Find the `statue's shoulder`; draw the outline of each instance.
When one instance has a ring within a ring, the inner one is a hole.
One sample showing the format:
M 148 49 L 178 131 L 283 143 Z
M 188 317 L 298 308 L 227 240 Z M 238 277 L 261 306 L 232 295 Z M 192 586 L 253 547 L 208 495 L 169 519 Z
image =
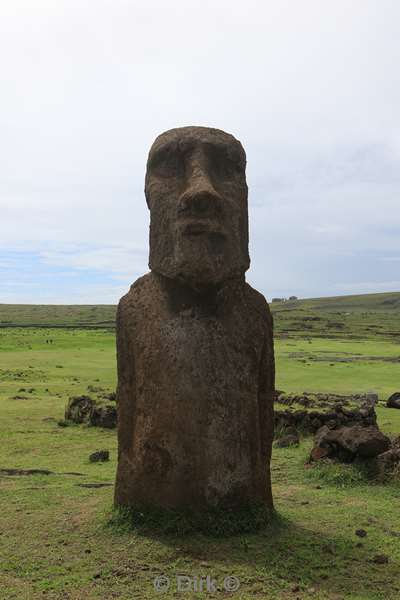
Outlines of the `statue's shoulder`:
M 124 319 L 128 319 L 132 317 L 146 305 L 148 299 L 154 295 L 154 291 L 156 284 L 152 273 L 147 273 L 147 274 L 137 279 L 131 286 L 127 294 L 122 297 L 119 302 L 117 312 L 117 320 Z
M 248 303 L 253 309 L 258 314 L 269 323 L 272 323 L 272 317 L 268 303 L 263 294 L 259 292 L 251 286 L 246 282 L 245 287 L 245 291 L 246 299 Z

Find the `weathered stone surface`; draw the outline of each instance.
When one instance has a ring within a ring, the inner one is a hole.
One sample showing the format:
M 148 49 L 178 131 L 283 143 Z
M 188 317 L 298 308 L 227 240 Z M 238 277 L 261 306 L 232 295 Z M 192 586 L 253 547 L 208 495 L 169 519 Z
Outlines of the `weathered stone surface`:
M 392 447 L 392 448 L 380 454 L 376 458 L 375 464 L 376 470 L 376 475 L 379 480 L 383 481 L 390 478 L 396 474 L 400 477 L 400 448 Z
M 146 177 L 146 197 L 151 216 L 150 239 L 150 273 L 136 281 L 118 306 L 117 325 L 119 454 L 115 496 L 116 505 L 128 506 L 147 505 L 202 508 L 211 505 L 238 505 L 258 500 L 272 507 L 269 465 L 273 432 L 274 363 L 271 316 L 265 298 L 246 283 L 244 274 L 249 265 L 247 211 L 247 192 L 244 149 L 235 138 L 219 130 L 195 127 L 170 130 L 158 137 L 150 151 Z
M 115 428 L 117 424 L 117 413 L 116 406 L 110 403 L 108 404 L 96 404 L 94 405 L 90 415 L 89 421 L 91 425 L 96 426 L 107 428 Z
M 83 423 L 90 425 L 108 428 L 115 428 L 117 424 L 117 412 L 115 403 L 112 401 L 107 401 L 101 398 L 95 399 L 85 395 L 71 397 L 68 402 L 65 411 L 66 424 L 71 421 L 78 424 Z M 60 421 L 59 425 L 64 425 Z
M 388 450 L 391 444 L 390 439 L 386 436 L 376 427 L 371 426 L 365 427 L 358 425 L 350 427 L 341 427 L 340 429 L 332 430 L 325 426 L 318 431 L 315 437 L 315 444 L 311 454 L 311 460 L 317 460 L 326 456 L 332 457 L 344 462 L 350 462 L 356 458 L 372 458 Z M 327 454 L 319 453 L 315 448 L 322 448 L 327 450 Z
M 65 419 L 72 421 L 76 423 L 82 423 L 89 422 L 89 418 L 95 402 L 90 396 L 84 395 L 79 396 L 70 397 L 65 410 Z
M 195 289 L 218 284 L 234 278 L 242 279 L 249 266 L 248 241 L 247 185 L 245 176 L 246 156 L 241 144 L 232 136 L 220 130 L 200 127 L 186 127 L 168 131 L 157 137 L 149 153 L 145 186 L 145 193 L 151 216 L 150 231 L 150 254 L 149 265 L 152 271 L 174 280 L 184 281 Z
M 89 456 L 89 461 L 92 462 L 105 462 L 109 460 L 109 451 L 107 450 L 100 450 L 93 453 Z
M 345 425 L 350 426 L 357 424 L 365 426 L 376 426 L 376 413 L 373 405 L 365 402 L 357 406 L 353 406 L 349 409 L 341 403 L 334 404 L 335 395 L 332 396 L 333 400 L 328 398 L 326 401 L 321 401 L 323 405 L 320 410 L 297 410 L 293 407 L 297 405 L 312 406 L 318 406 L 317 402 L 306 397 L 292 396 L 280 396 L 278 401 L 282 404 L 287 404 L 289 408 L 282 410 L 275 408 L 274 414 L 275 428 L 277 430 L 285 429 L 291 426 L 300 430 L 304 433 L 316 433 L 323 425 L 327 425 L 331 429 L 337 429 Z M 307 404 L 308 400 L 312 404 Z
M 400 409 L 400 392 L 395 392 L 388 398 L 387 403 L 387 407 L 391 408 L 395 408 Z

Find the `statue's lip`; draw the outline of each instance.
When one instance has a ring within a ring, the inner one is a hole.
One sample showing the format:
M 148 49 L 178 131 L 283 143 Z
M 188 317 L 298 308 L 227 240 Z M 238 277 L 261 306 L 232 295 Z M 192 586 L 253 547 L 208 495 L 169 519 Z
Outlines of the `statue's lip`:
M 221 234 L 223 233 L 218 225 L 211 221 L 207 219 L 200 220 L 194 220 L 186 221 L 181 224 L 181 228 L 182 232 L 186 235 L 196 235 L 216 233 Z

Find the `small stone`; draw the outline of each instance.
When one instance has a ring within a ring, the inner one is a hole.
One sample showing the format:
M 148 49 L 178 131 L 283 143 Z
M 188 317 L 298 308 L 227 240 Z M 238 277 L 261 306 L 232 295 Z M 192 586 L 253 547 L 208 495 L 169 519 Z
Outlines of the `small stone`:
M 386 404 L 388 408 L 395 408 L 399 409 L 400 407 L 400 394 L 399 392 L 395 392 L 389 397 Z
M 386 564 L 389 562 L 389 558 L 387 555 L 383 554 L 378 554 L 373 557 L 372 562 L 376 563 L 377 564 Z
M 312 461 L 317 461 L 322 459 L 328 457 L 329 453 L 329 449 L 317 446 L 312 449 L 310 457 L 311 462 Z
M 89 461 L 92 462 L 104 462 L 109 460 L 109 451 L 107 450 L 102 450 L 92 453 L 89 457 Z
M 367 531 L 363 529 L 358 529 L 355 531 L 355 535 L 361 538 L 363 538 L 367 536 Z

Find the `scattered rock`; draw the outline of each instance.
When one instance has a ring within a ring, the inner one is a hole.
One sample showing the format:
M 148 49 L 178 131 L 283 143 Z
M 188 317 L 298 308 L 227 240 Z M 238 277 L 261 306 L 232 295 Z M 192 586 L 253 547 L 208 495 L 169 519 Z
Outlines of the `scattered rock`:
M 65 420 L 69 420 L 77 423 L 81 423 L 88 422 L 92 410 L 95 404 L 95 400 L 89 396 L 85 395 L 79 396 L 74 396 L 70 398 L 66 407 L 65 412 Z
M 375 463 L 376 475 L 377 479 L 383 481 L 393 476 L 396 471 L 400 468 L 400 448 L 395 446 L 390 449 L 380 454 L 376 458 Z
M 311 451 L 310 458 L 310 460 L 315 461 L 316 461 L 320 460 L 329 456 L 330 452 L 328 448 L 324 448 L 319 446 L 315 446 Z
M 386 436 L 376 427 L 372 426 L 365 427 L 358 425 L 350 427 L 344 426 L 336 430 L 332 430 L 325 426 L 319 429 L 315 437 L 315 445 L 311 453 L 310 460 L 317 460 L 326 457 L 335 458 L 342 462 L 351 462 L 356 458 L 371 458 L 375 457 L 389 449 L 391 444 L 390 439 Z M 323 450 L 327 450 L 326 454 Z
M 79 424 L 84 423 L 90 425 L 108 428 L 115 428 L 117 424 L 117 413 L 116 406 L 113 400 L 105 400 L 105 397 L 112 396 L 113 393 L 103 395 L 101 398 L 94 399 L 90 396 L 84 395 L 71 397 L 69 400 L 65 410 L 65 420 L 74 422 Z
M 355 535 L 361 538 L 363 538 L 367 536 L 367 531 L 363 529 L 358 529 L 355 531 Z
M 400 436 L 398 436 L 394 438 L 392 440 L 392 448 L 400 450 Z
M 96 426 L 107 428 L 115 428 L 117 424 L 117 411 L 115 405 L 95 405 L 92 409 L 89 419 L 91 425 Z
M 288 395 L 280 392 L 276 398 L 277 404 L 289 406 L 284 410 L 275 407 L 274 422 L 276 431 L 285 430 L 292 426 L 305 433 L 315 433 L 321 426 L 326 425 L 331 429 L 337 429 L 344 425 L 351 426 L 358 424 L 365 425 L 376 425 L 376 416 L 374 404 L 366 395 L 340 396 L 333 394 L 318 394 Z M 306 408 L 317 408 L 320 410 L 302 410 L 295 407 L 302 406 Z
M 373 562 L 377 564 L 386 564 L 389 562 L 389 558 L 387 555 L 383 554 L 378 554 L 373 557 L 372 562 Z
M 368 392 L 366 395 L 366 401 L 371 404 L 375 406 L 378 402 L 378 396 L 376 393 L 372 392 Z
M 109 451 L 107 450 L 102 450 L 92 453 L 89 457 L 89 461 L 92 462 L 104 462 L 109 460 Z
M 393 408 L 400 409 L 400 392 L 395 392 L 389 397 L 386 404 L 388 408 Z

